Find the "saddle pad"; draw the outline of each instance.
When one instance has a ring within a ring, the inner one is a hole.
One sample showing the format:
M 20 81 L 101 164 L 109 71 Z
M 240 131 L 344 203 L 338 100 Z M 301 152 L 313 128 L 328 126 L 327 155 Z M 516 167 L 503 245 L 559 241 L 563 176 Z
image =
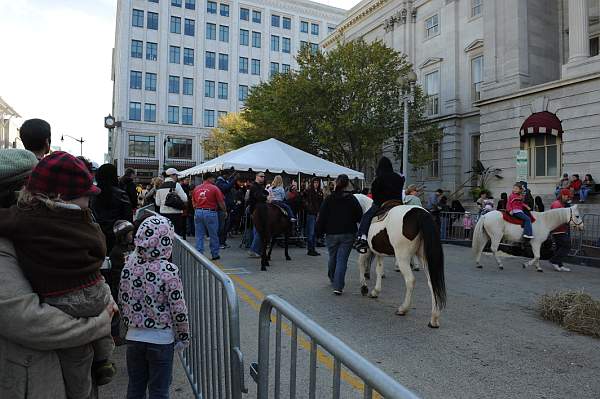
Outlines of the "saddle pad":
M 386 219 L 385 218 L 390 210 L 395 207 L 400 205 L 404 205 L 402 200 L 389 200 L 385 202 L 384 202 L 380 208 L 377 211 L 374 216 L 377 222 L 382 221 L 380 220 Z
M 523 222 L 522 220 L 511 215 L 507 212 L 506 211 L 502 211 L 502 215 L 504 220 L 509 223 L 518 225 L 522 226 Z M 532 223 L 534 223 L 536 219 L 534 218 L 532 214 L 529 214 Z

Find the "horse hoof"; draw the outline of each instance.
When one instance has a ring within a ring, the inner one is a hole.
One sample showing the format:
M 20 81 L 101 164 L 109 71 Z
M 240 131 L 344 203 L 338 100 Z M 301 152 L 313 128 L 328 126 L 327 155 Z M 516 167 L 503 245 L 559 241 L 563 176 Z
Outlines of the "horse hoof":
M 543 272 L 543 269 L 539 268 L 538 267 L 536 271 L 539 272 Z
M 366 286 L 362 286 L 361 289 L 361 294 L 364 296 L 366 296 L 368 292 L 368 287 Z
M 415 271 L 420 271 L 420 268 L 418 267 L 416 267 L 411 270 Z M 399 271 L 398 269 L 397 271 Z
M 370 273 L 364 273 L 364 275 L 365 279 L 370 280 Z
M 504 270 L 504 267 L 503 266 L 499 266 L 499 270 Z
M 526 269 L 527 268 L 527 264 L 525 263 L 523 263 L 522 266 L 523 269 Z
M 262 266 L 260 270 L 263 271 L 267 271 L 266 267 Z
M 402 312 L 398 310 L 394 313 L 397 315 L 400 316 L 404 316 L 408 313 L 406 311 L 402 311 Z
M 386 278 L 386 275 L 384 274 L 383 273 L 381 277 L 382 279 Z
M 393 270 L 396 272 L 401 272 L 401 269 L 397 268 Z
M 289 257 L 286 257 L 287 262 L 288 261 L 292 260 L 291 257 L 287 256 Z
M 476 268 L 481 269 L 482 269 L 482 265 L 476 265 Z
M 378 295 L 376 294 L 371 293 L 367 296 L 372 299 L 378 298 Z
M 439 328 L 439 325 L 434 325 L 430 323 L 432 322 L 429 322 L 428 325 L 429 328 L 435 329 Z

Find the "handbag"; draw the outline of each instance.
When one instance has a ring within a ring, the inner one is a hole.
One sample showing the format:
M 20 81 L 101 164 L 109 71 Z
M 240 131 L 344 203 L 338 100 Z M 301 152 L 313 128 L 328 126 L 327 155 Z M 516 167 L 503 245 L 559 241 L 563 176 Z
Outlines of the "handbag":
M 183 210 L 185 206 L 184 202 L 175 191 L 176 186 L 176 182 L 165 182 L 161 188 L 169 188 L 169 192 L 165 199 L 164 205 L 178 210 Z

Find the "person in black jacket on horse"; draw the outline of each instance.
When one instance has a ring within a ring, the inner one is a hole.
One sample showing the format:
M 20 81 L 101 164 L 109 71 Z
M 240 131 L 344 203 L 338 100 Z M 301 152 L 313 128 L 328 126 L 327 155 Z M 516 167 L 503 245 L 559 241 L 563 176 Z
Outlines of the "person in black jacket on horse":
M 405 178 L 393 171 L 393 167 L 391 161 L 386 157 L 382 157 L 380 160 L 376 170 L 376 177 L 372 183 L 371 187 L 371 191 L 373 198 L 373 202 L 372 206 L 368 211 L 364 213 L 358 230 L 358 237 L 353 247 L 360 253 L 365 253 L 368 247 L 367 237 L 372 218 L 380 207 L 387 201 L 392 200 L 402 200 L 402 194 Z

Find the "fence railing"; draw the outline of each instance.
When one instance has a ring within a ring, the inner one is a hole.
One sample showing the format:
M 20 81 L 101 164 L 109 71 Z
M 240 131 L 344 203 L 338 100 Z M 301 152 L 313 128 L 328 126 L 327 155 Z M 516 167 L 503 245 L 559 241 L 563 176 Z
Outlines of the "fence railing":
M 309 378 L 308 385 L 308 399 L 323 398 L 329 396 L 335 399 L 341 398 L 342 384 L 342 366 L 348 369 L 364 382 L 364 399 L 372 399 L 374 391 L 389 399 L 417 399 L 415 395 L 366 359 L 361 356 L 340 340 L 334 336 L 289 303 L 275 295 L 269 295 L 262 302 L 259 318 L 259 329 L 258 366 L 252 371 L 258 384 L 258 399 L 269 399 L 271 313 L 275 308 L 275 335 L 274 394 L 275 399 L 282 397 L 281 391 L 282 350 L 282 316 L 291 322 L 291 327 L 285 327 L 290 333 L 289 394 L 282 394 L 286 398 L 296 398 L 297 392 L 296 378 L 298 363 L 297 353 L 299 341 L 298 330 L 302 331 L 310 340 Z M 333 377 L 331 385 L 331 395 L 326 395 L 320 391 L 317 397 L 317 361 L 319 346 L 333 356 Z
M 572 255 L 587 258 L 600 258 L 600 215 L 596 214 L 585 214 L 583 217 L 583 223 L 584 229 L 580 231 L 575 230 L 571 232 L 571 249 Z
M 472 241 L 472 232 L 479 218 L 478 214 L 454 212 L 440 212 L 439 215 L 434 215 L 436 221 L 440 227 L 440 238 L 444 241 Z

